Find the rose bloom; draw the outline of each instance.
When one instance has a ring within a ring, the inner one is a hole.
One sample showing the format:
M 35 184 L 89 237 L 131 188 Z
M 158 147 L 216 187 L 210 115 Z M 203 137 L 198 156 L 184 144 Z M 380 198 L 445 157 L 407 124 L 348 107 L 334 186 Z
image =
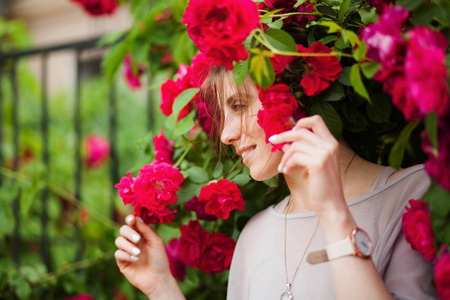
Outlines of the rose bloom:
M 86 155 L 85 161 L 87 166 L 90 168 L 95 168 L 100 166 L 109 158 L 110 146 L 109 140 L 105 137 L 93 134 L 91 134 L 86 137 L 85 141 Z
M 272 57 L 270 57 L 270 60 L 274 69 L 274 73 L 277 75 L 283 72 L 287 66 L 295 60 L 299 58 L 300 57 L 295 56 L 275 55 Z
M 136 89 L 141 87 L 140 76 L 141 76 L 143 72 L 143 68 L 138 66 L 136 71 L 137 72 L 133 71 L 133 67 L 130 54 L 127 54 L 124 60 L 123 64 L 124 66 L 123 71 L 123 75 L 130 89 Z
M 172 147 L 175 143 L 173 141 L 169 141 L 164 135 L 162 128 L 159 136 L 157 135 L 153 138 L 153 142 L 155 154 L 155 159 L 161 162 L 165 162 L 173 166 L 173 162 L 172 158 L 173 154 L 174 151 Z
M 183 16 L 183 24 L 187 24 L 187 30 L 190 37 L 201 51 L 208 57 L 212 59 L 217 66 L 224 65 L 230 70 L 233 69 L 232 62 L 247 59 L 248 53 L 243 44 L 244 40 L 248 37 L 252 30 L 256 28 L 259 24 L 259 15 L 256 4 L 250 0 L 191 0 Z
M 196 108 L 198 112 L 198 114 L 197 118 L 200 124 L 202 129 L 208 136 L 213 137 L 212 127 L 214 121 L 211 116 L 212 114 L 211 110 L 206 102 L 199 102 L 196 104 Z
M 122 198 L 124 205 L 130 204 L 135 205 L 135 203 L 134 182 L 136 178 L 133 178 L 130 171 L 128 171 L 126 176 L 122 177 L 119 183 L 115 184 L 115 187 L 118 188 L 118 193 L 121 198 Z
M 205 242 L 209 237 L 209 232 L 205 230 L 201 229 L 201 225 L 198 221 L 194 221 L 190 220 L 188 225 L 182 225 L 180 228 L 181 235 L 179 240 L 178 253 L 181 260 L 185 265 L 195 268 L 198 266 L 202 252 L 202 247 Z
M 225 234 L 216 232 L 213 232 L 209 237 L 203 245 L 202 254 L 199 264 L 199 270 L 206 273 L 216 273 L 224 271 L 229 269 L 236 244 L 234 240 Z
M 176 193 L 184 179 L 183 175 L 179 172 L 178 168 L 174 168 L 170 165 L 164 162 L 155 161 L 150 164 L 144 166 L 140 171 L 138 176 L 132 184 L 131 175 L 129 180 L 122 178 L 120 183 L 115 186 L 119 188 L 119 196 L 121 192 L 130 198 L 123 199 L 125 204 L 131 203 L 134 207 L 134 215 L 143 218 L 146 223 L 169 223 L 174 220 L 173 212 L 165 206 L 175 204 L 177 201 Z M 131 198 L 131 191 L 134 190 L 134 199 Z
M 407 102 L 413 102 L 417 110 L 416 114 L 404 116 L 410 120 L 415 116 L 421 119 L 427 114 L 435 110 L 440 116 L 445 112 L 449 101 L 447 82 L 447 70 L 445 66 L 445 54 L 448 44 L 447 40 L 443 34 L 439 32 L 431 30 L 425 27 L 417 27 L 407 33 L 409 38 L 404 66 L 405 70 L 406 90 L 406 96 Z
M 183 90 L 180 85 L 175 81 L 169 78 L 166 82 L 161 85 L 161 97 L 162 101 L 160 105 L 161 110 L 165 116 L 170 116 L 173 111 L 173 104 L 176 98 Z M 181 111 L 179 115 L 178 120 L 182 119 L 185 116 L 189 113 L 193 106 L 190 102 L 189 104 L 184 107 Z
M 376 13 L 378 14 L 382 14 L 384 10 L 389 8 L 389 6 L 395 3 L 395 0 L 368 0 L 367 2 L 371 5 L 376 7 Z
M 197 196 L 192 197 L 189 201 L 185 203 L 185 209 L 188 211 L 194 211 L 196 214 L 198 220 L 213 221 L 217 220 L 217 217 L 213 215 L 210 215 L 205 212 L 205 204 L 199 201 Z
M 304 57 L 303 59 L 306 64 L 305 69 L 305 75 L 301 81 L 301 85 L 303 88 L 306 95 L 311 96 L 316 96 L 330 85 L 330 82 L 337 80 L 342 69 L 338 57 L 330 56 L 328 57 Z M 316 42 L 307 49 L 301 45 L 297 45 L 297 51 L 303 53 L 330 53 L 332 50 L 320 42 Z
M 277 14 L 296 13 L 312 13 L 314 9 L 314 4 L 307 0 L 295 9 L 294 6 L 297 2 L 297 0 L 265 0 L 258 4 L 258 8 L 262 10 L 271 11 L 279 9 L 284 9 L 281 11 Z M 299 26 L 305 27 L 309 19 L 310 20 L 314 20 L 315 16 L 296 15 L 292 16 L 289 16 L 283 20 L 283 26 L 287 25 L 293 20 L 297 21 L 301 25 Z M 281 17 L 274 17 L 273 20 L 276 21 Z
M 408 241 L 413 249 L 424 255 L 425 259 L 431 261 L 436 255 L 434 237 L 428 207 L 428 203 L 412 199 L 409 201 L 410 207 L 406 207 L 406 212 L 402 215 L 403 231 L 406 241 Z
M 441 257 L 435 265 L 434 277 L 436 289 L 439 296 L 441 300 L 446 300 L 450 299 L 450 256 L 447 249 L 445 249 Z
M 184 264 L 181 260 L 179 256 L 179 240 L 175 238 L 174 238 L 170 240 L 165 248 L 168 258 L 170 266 L 170 270 L 172 274 L 178 281 L 183 282 L 185 278 L 186 274 L 186 268 Z
M 97 16 L 107 14 L 111 15 L 115 11 L 118 6 L 118 3 L 114 0 L 70 0 L 82 6 L 87 13 L 93 16 Z
M 219 181 L 209 183 L 208 185 L 201 187 L 200 194 L 198 198 L 201 203 L 205 203 L 205 212 L 210 215 L 214 215 L 218 218 L 224 219 L 225 220 L 229 218 L 229 213 L 235 209 L 242 211 L 245 205 L 245 201 L 242 199 L 242 195 L 239 186 L 232 182 L 228 180 L 224 179 L 217 180 Z
M 79 294 L 72 297 L 67 297 L 66 295 L 65 299 L 68 300 L 94 300 L 94 297 L 92 295 L 85 293 L 81 294 Z

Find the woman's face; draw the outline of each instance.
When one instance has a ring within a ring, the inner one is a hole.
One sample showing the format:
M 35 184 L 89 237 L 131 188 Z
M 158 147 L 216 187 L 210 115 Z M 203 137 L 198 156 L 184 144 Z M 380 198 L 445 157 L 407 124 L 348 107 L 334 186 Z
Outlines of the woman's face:
M 271 152 L 272 145 L 266 144 L 264 131 L 257 123 L 257 116 L 258 110 L 262 109 L 262 105 L 258 97 L 258 92 L 253 82 L 247 78 L 244 83 L 246 87 L 238 90 L 235 86 L 231 72 L 228 72 L 228 76 L 224 76 L 224 103 L 221 104 L 224 115 L 224 119 L 223 130 L 221 134 L 221 141 L 225 144 L 234 146 L 237 154 L 243 157 L 243 162 L 250 170 L 250 174 L 253 179 L 260 181 L 268 179 L 274 176 L 278 173 L 277 168 L 280 162 L 282 155 L 282 151 Z

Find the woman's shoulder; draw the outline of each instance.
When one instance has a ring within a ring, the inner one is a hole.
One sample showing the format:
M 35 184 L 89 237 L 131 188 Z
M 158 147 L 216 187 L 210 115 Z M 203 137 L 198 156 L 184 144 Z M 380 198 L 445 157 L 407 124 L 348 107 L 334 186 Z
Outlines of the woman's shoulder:
M 424 164 L 419 164 L 421 165 L 416 165 L 405 168 L 401 168 L 393 171 L 391 175 L 387 178 L 386 183 L 387 184 L 391 183 L 392 182 L 397 182 L 402 180 L 406 180 L 416 178 L 421 178 L 425 180 L 429 179 L 429 178 L 424 168 Z

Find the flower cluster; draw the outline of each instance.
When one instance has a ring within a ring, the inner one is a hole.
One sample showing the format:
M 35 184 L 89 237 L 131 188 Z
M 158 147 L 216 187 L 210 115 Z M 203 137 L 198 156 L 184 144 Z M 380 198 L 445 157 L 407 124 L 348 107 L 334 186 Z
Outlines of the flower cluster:
M 110 144 L 108 139 L 102 136 L 91 134 L 86 137 L 85 142 L 85 150 L 86 154 L 85 161 L 86 165 L 90 168 L 95 168 L 100 166 L 104 164 L 109 157 L 110 149 Z
M 172 161 L 174 149 L 173 148 L 174 143 L 173 141 L 169 141 L 164 135 L 163 130 L 161 129 L 159 137 L 157 134 L 153 139 L 153 143 L 154 147 L 155 157 L 156 160 L 161 162 L 165 162 L 171 165 L 173 165 L 173 159 Z
M 198 268 L 205 273 L 217 273 L 229 269 L 234 250 L 236 244 L 234 240 L 225 234 L 216 232 L 211 233 L 201 228 L 201 224 L 197 221 L 189 221 L 189 225 L 184 225 L 180 227 L 181 237 L 180 235 L 178 253 L 180 259 L 184 264 L 193 268 Z
M 176 193 L 179 189 L 181 184 L 184 180 L 184 176 L 179 172 L 178 168 L 175 168 L 164 162 L 155 161 L 150 164 L 146 165 L 140 170 L 139 175 L 134 179 L 129 171 L 128 177 L 122 177 L 119 183 L 115 185 L 119 191 L 119 195 L 123 200 L 124 204 L 131 204 L 134 209 L 134 215 L 143 219 L 145 223 L 171 223 L 175 218 L 174 213 L 177 211 L 172 211 L 166 206 L 178 203 Z
M 447 73 L 445 65 L 445 52 L 449 43 L 441 33 L 422 26 L 414 28 L 407 32 L 407 40 L 403 37 L 402 30 L 404 24 L 409 15 L 408 11 L 404 8 L 396 6 L 386 10 L 378 22 L 369 25 L 362 30 L 362 36 L 368 46 L 368 57 L 381 64 L 381 69 L 375 74 L 374 78 L 382 82 L 384 92 L 392 95 L 393 102 L 403 113 L 408 120 L 421 119 L 427 114 L 436 111 L 440 116 L 444 113 L 448 105 L 449 100 L 447 82 L 446 84 Z
M 83 8 L 89 15 L 94 16 L 98 16 L 107 14 L 109 15 L 113 14 L 118 6 L 118 4 L 116 0 L 70 0 L 72 1 L 83 7 Z
M 232 62 L 247 59 L 248 53 L 243 44 L 244 40 L 249 36 L 250 32 L 259 25 L 259 14 L 255 3 L 250 0 L 191 0 L 183 16 L 183 24 L 187 25 L 188 34 L 197 46 L 207 57 L 212 58 L 216 66 L 225 65 L 230 71 L 233 67 Z

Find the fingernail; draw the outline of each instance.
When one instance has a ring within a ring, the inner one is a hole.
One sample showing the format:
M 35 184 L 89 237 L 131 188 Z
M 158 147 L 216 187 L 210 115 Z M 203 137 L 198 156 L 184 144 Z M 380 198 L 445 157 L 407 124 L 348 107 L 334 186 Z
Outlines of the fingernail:
M 288 168 L 284 167 L 282 173 L 286 173 L 287 169 Z
M 143 219 L 141 217 L 137 217 L 138 220 L 142 223 L 144 223 Z
M 131 250 L 132 253 L 136 255 L 139 255 L 141 251 L 139 251 L 141 250 L 135 247 L 134 246 Z
M 126 217 L 126 222 L 129 223 L 134 219 L 134 216 L 130 215 Z
M 139 259 L 139 257 L 132 255 L 131 254 L 131 259 L 134 261 L 138 261 Z
M 268 141 L 272 143 L 273 142 L 275 142 L 278 136 L 279 135 L 271 135 L 273 136 L 269 137 Z
M 290 130 L 295 131 L 296 129 L 296 127 L 295 126 Z
M 132 240 L 135 242 L 139 241 L 140 237 L 138 234 L 133 234 L 132 236 Z
M 278 167 L 278 172 L 282 173 L 283 167 L 281 163 L 280 163 Z

